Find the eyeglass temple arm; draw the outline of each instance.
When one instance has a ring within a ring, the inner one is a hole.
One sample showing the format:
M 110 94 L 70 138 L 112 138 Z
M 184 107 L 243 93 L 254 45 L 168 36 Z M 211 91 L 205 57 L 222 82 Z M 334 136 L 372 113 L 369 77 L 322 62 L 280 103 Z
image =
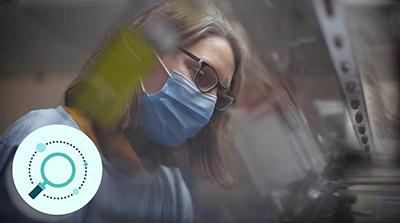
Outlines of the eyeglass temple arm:
M 186 50 L 178 46 L 176 47 L 188 56 L 192 58 L 194 60 L 198 62 L 200 62 L 201 59 L 192 54 Z

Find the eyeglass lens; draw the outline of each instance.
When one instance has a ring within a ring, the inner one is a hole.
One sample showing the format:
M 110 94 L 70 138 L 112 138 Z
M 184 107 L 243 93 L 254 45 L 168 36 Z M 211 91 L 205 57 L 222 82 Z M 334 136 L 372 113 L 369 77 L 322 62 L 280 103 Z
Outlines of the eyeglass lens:
M 234 100 L 234 96 L 230 90 L 225 88 L 221 88 L 217 93 L 217 97 L 216 108 L 220 110 L 224 110 L 225 109 L 231 105 L 233 104 Z
M 195 82 L 196 84 L 202 92 L 206 92 L 210 90 L 216 86 L 218 82 L 218 80 L 217 76 L 215 72 L 212 68 L 208 66 L 205 66 L 200 70 L 195 78 Z

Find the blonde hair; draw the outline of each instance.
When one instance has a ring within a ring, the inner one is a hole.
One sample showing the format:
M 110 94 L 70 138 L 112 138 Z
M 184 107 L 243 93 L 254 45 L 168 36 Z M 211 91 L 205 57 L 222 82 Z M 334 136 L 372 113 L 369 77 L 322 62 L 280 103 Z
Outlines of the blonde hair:
M 241 90 L 244 80 L 244 68 L 247 55 L 245 46 L 243 42 L 237 35 L 221 11 L 212 6 L 205 8 L 200 15 L 200 19 L 195 22 L 190 22 L 189 16 L 181 5 L 170 2 L 164 2 L 143 12 L 133 19 L 131 23 L 133 29 L 141 33 L 148 23 L 157 19 L 166 19 L 178 35 L 178 44 L 183 47 L 187 47 L 208 36 L 213 35 L 221 37 L 227 40 L 233 51 L 235 63 L 235 69 L 230 88 L 235 95 L 236 101 L 240 101 Z M 197 174 L 203 177 L 214 181 L 223 186 L 230 186 L 233 182 L 230 172 L 230 151 L 233 146 L 230 134 L 230 124 L 231 118 L 228 112 L 220 112 L 216 110 L 213 115 L 210 121 L 195 137 L 187 140 L 187 155 L 191 167 Z M 120 126 L 122 129 L 138 127 L 138 118 L 140 101 L 139 98 L 139 91 L 138 91 L 123 112 Z M 71 84 L 65 92 L 65 106 L 73 106 L 71 101 L 72 97 L 78 88 L 85 75 L 87 70 L 99 54 L 100 50 L 88 61 L 83 70 Z

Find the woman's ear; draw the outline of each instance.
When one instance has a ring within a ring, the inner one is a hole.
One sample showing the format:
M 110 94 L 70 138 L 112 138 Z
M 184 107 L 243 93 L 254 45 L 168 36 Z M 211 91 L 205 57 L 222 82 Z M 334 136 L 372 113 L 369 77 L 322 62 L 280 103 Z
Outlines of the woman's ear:
M 150 95 L 152 95 L 161 90 L 167 80 L 169 76 L 166 72 L 162 65 L 158 62 L 154 64 L 153 69 L 146 75 L 142 78 L 142 86 L 140 87 L 144 87 L 145 91 L 146 92 Z

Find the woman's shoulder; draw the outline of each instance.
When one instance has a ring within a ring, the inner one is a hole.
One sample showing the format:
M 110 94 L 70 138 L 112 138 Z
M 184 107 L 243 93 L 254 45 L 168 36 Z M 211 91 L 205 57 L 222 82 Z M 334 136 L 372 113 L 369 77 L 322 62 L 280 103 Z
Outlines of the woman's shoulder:
M 71 126 L 77 128 L 79 128 L 69 114 L 64 111 L 62 105 L 55 108 L 34 110 L 27 113 L 21 117 L 10 126 L 0 136 L 0 173 L 2 173 L 6 165 L 13 156 L 19 145 L 25 137 L 35 130 L 44 126 L 55 124 L 62 124 Z
M 68 114 L 64 111 L 62 105 L 55 108 L 32 110 L 21 117 L 5 130 L 0 137 L 0 142 L 4 144 L 13 145 L 19 145 L 24 138 L 29 134 L 35 130 L 44 126 L 55 124 L 62 124 L 67 125 L 78 128 L 77 124 L 74 121 Z
M 170 202 L 175 204 L 175 208 L 174 215 L 174 219 L 178 219 L 177 222 L 193 222 L 193 207 L 191 195 L 186 183 L 183 178 L 182 173 L 180 169 L 176 167 L 168 167 L 161 165 L 159 175 L 159 179 L 161 179 L 161 184 L 163 188 L 164 192 L 169 191 L 169 194 L 174 195 L 170 198 Z

